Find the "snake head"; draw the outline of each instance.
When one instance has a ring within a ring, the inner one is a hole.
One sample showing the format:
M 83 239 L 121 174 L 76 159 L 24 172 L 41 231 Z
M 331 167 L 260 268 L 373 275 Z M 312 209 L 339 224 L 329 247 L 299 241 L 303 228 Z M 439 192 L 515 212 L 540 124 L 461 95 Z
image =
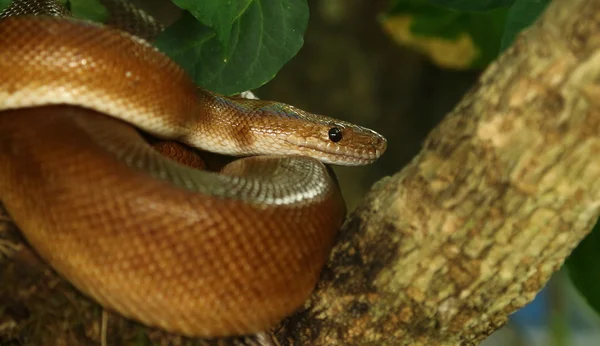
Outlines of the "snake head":
M 281 137 L 283 147 L 285 147 L 288 154 L 293 154 L 310 156 L 328 164 L 351 166 L 369 164 L 375 161 L 385 152 L 387 145 L 386 139 L 378 133 L 370 129 L 336 119 L 308 112 L 287 104 L 279 103 L 271 103 L 261 109 L 264 117 L 280 117 L 287 125 L 286 135 Z
M 211 106 L 201 113 L 210 118 L 204 124 L 210 124 L 211 129 L 203 133 L 221 133 L 219 140 L 210 145 L 204 145 L 202 138 L 196 141 L 202 149 L 233 155 L 295 155 L 308 156 L 329 164 L 351 166 L 371 164 L 386 151 L 387 143 L 385 138 L 373 130 L 329 117 L 308 112 L 284 103 L 253 99 L 233 98 L 211 93 L 205 93 L 206 100 L 202 104 Z

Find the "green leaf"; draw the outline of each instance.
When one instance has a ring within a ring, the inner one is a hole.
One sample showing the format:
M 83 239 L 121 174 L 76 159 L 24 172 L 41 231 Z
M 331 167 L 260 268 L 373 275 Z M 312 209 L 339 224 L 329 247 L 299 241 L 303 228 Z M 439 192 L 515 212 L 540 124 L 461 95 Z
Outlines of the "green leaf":
M 156 45 L 192 75 L 197 84 L 213 91 L 228 94 L 233 94 L 259 87 L 274 77 L 281 67 L 295 55 L 303 44 L 303 36 L 308 20 L 308 7 L 305 0 L 252 0 L 246 10 L 233 24 L 229 41 L 224 50 L 214 30 L 200 23 L 188 12 L 177 22 L 166 30 L 157 38 Z
M 223 47 L 229 46 L 232 28 L 234 23 L 241 17 L 251 4 L 252 0 L 172 0 L 176 5 L 192 14 L 198 21 L 214 30 L 219 40 Z
M 517 34 L 534 22 L 550 2 L 550 0 L 515 0 L 515 1 L 508 14 L 505 30 L 501 45 L 501 51 L 503 51 L 512 44 Z
M 70 10 L 74 18 L 84 19 L 97 22 L 105 22 L 105 20 L 108 16 L 108 12 L 106 8 L 97 0 L 59 0 L 66 8 Z
M 497 9 L 497 8 L 510 6 L 515 0 L 428 0 L 433 4 L 449 9 L 460 11 L 487 11 Z
M 475 53 L 471 61 L 466 61 L 464 65 L 473 68 L 483 68 L 497 57 L 499 53 L 501 40 L 503 36 L 505 24 L 509 7 L 500 7 L 490 11 L 472 12 L 458 11 L 431 4 L 438 1 L 428 0 L 396 0 L 390 11 L 390 15 L 408 15 L 412 17 L 411 32 L 416 36 L 420 35 L 425 38 L 438 38 L 448 41 L 458 41 L 460 37 L 467 35 L 471 39 Z M 449 1 L 450 4 L 466 6 L 468 2 L 473 4 L 477 2 L 471 2 L 466 1 Z M 496 5 L 509 2 L 504 0 L 498 1 L 489 0 L 485 2 L 491 6 L 492 2 Z
M 595 311 L 600 315 L 600 219 L 596 224 L 592 231 L 575 249 L 566 261 L 566 265 L 570 278 L 574 285 Z
M 13 0 L 0 0 L 0 11 L 2 11 L 7 8 L 7 7 L 11 5 L 12 1 Z
M 465 31 L 461 21 L 462 14 L 458 12 L 450 11 L 441 8 L 433 7 L 423 8 L 416 13 L 415 19 L 411 27 L 411 31 L 415 34 L 419 35 L 440 37 L 448 39 L 453 39 L 457 38 L 459 34 Z
M 477 59 L 473 63 L 474 66 L 485 67 L 497 58 L 500 52 L 500 46 L 504 31 L 506 20 L 509 10 L 508 8 L 500 8 L 495 10 L 487 12 L 483 12 L 470 16 L 468 27 L 473 40 L 479 48 L 480 54 Z

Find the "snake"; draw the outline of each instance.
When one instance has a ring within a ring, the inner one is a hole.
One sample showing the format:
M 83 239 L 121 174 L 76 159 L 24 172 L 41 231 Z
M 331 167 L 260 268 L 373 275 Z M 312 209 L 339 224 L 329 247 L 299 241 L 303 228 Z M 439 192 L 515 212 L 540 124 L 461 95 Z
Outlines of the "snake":
M 371 129 L 303 110 L 284 103 L 222 95 L 199 87 L 180 66 L 145 40 L 120 29 L 63 15 L 21 13 L 0 18 L 0 201 L 33 249 L 71 284 L 105 308 L 143 324 L 186 336 L 213 337 L 244 335 L 265 331 L 302 306 L 314 289 L 346 213 L 345 204 L 329 165 L 365 165 L 376 161 L 386 149 L 386 139 Z M 148 135 L 201 150 L 239 157 L 217 172 L 196 169 L 158 153 L 148 142 Z

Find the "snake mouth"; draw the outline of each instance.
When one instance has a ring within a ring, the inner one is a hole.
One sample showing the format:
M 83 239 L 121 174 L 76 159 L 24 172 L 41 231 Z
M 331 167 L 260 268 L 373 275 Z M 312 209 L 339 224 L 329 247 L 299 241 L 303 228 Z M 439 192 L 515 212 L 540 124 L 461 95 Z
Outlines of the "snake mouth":
M 370 164 L 377 160 L 383 153 L 383 151 L 373 146 L 366 146 L 359 148 L 353 148 L 336 145 L 329 143 L 325 144 L 321 142 L 317 143 L 311 143 L 305 140 L 301 141 L 286 140 L 287 143 L 293 145 L 294 149 L 292 150 L 294 154 L 313 157 L 327 164 L 331 164 L 343 166 L 357 166 Z

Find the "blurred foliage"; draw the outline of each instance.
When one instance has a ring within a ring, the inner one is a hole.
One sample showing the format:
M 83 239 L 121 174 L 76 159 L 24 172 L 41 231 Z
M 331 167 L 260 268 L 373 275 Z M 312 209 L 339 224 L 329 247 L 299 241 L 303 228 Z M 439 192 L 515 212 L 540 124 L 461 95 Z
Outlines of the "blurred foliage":
M 487 9 L 478 3 L 476 7 L 479 11 L 459 11 L 453 8 L 439 6 L 443 1 L 415 0 L 393 0 L 391 8 L 382 22 L 385 29 L 396 41 L 420 51 L 441 67 L 459 69 L 483 68 L 496 58 L 499 52 L 509 8 L 504 6 Z M 450 1 L 459 8 L 468 8 L 468 1 Z
M 513 5 L 510 8 L 501 45 L 501 50 L 508 48 L 514 40 L 516 35 L 524 29 L 533 23 L 546 7 L 551 0 L 538 0 L 534 1 L 530 0 L 515 0 Z
M 383 27 L 396 41 L 420 51 L 441 67 L 457 69 L 480 69 L 485 67 L 497 57 L 499 53 L 511 44 L 516 34 L 531 24 L 545 8 L 549 0 L 532 1 L 528 0 L 392 0 L 390 9 L 382 20 Z
M 576 248 L 569 257 L 565 264 L 572 282 L 588 303 L 599 315 L 600 313 L 600 273 L 599 269 L 600 263 L 600 219 L 596 224 L 592 231 Z
M 1 11 L 8 7 L 12 2 L 12 0 L 0 0 L 0 11 Z
M 106 8 L 96 0 L 57 0 L 61 3 L 68 9 L 69 9 L 74 17 L 82 19 L 86 19 L 99 22 L 104 22 L 108 15 Z
M 445 7 L 445 8 L 460 11 L 486 11 L 494 9 L 501 7 L 510 6 L 516 0 L 430 0 L 430 3 Z

